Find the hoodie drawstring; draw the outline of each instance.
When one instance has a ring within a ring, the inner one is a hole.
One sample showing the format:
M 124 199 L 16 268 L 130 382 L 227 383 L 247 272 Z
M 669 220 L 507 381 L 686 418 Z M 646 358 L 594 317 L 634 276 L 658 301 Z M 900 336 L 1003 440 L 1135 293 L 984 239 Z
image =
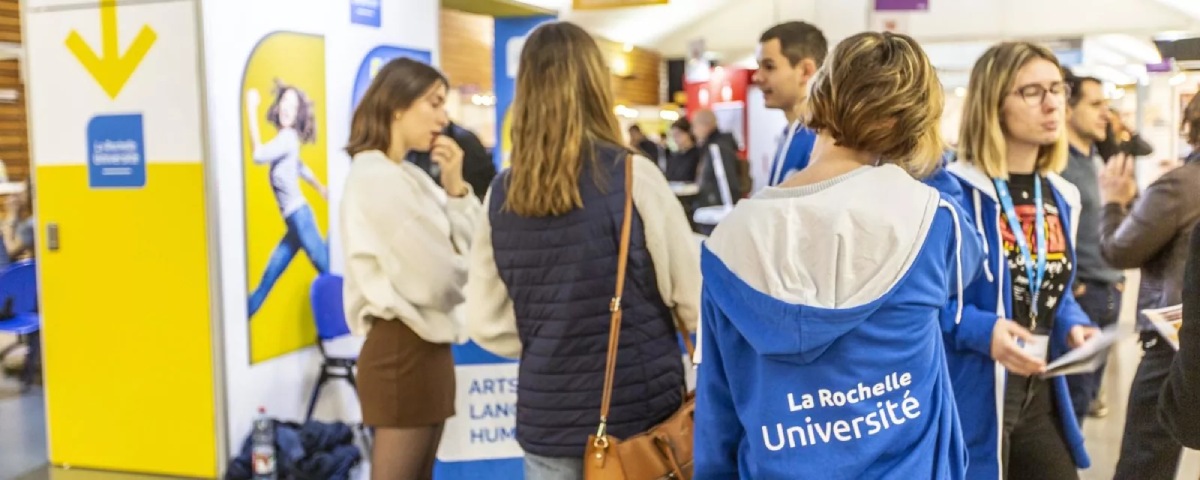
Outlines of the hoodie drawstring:
M 973 188 L 973 196 L 975 212 L 976 227 L 981 236 L 985 234 L 982 218 L 981 195 L 979 190 Z M 986 260 L 990 256 L 989 245 L 985 238 L 982 243 L 985 260 L 984 262 L 984 271 L 988 282 L 995 282 L 994 277 L 990 269 L 990 265 Z
M 956 267 L 957 283 L 957 298 L 956 296 L 957 308 L 955 321 L 955 325 L 960 324 L 963 312 L 964 294 L 962 255 L 962 234 L 959 217 L 958 213 L 952 205 L 944 200 L 939 200 L 939 206 L 944 207 L 950 211 L 954 224 L 957 269 Z

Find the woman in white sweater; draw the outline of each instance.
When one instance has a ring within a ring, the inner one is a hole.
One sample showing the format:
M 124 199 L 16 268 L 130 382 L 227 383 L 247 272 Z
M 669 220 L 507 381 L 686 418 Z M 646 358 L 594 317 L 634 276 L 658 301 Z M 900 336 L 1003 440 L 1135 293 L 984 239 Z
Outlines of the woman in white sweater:
M 382 67 L 354 113 L 347 152 L 353 157 L 341 205 L 341 233 L 344 240 L 346 316 L 353 332 L 367 335 L 358 361 L 358 388 L 364 423 L 375 428 L 372 479 L 430 479 L 444 421 L 454 415 L 455 379 L 451 345 L 461 337 L 451 313 L 464 299 L 462 291 L 467 272 L 466 255 L 481 207 L 462 175 L 463 152 L 450 138 L 440 135 L 449 121 L 444 106 L 448 83 L 441 73 L 426 64 L 399 58 Z M 420 168 L 404 161 L 409 151 L 431 151 L 431 159 L 440 166 L 442 189 Z

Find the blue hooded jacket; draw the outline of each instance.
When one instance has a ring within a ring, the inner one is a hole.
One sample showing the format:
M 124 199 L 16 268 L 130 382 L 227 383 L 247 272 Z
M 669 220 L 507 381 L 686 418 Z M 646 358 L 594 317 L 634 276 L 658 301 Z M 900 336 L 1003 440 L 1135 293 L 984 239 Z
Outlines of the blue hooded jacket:
M 949 368 L 970 454 L 970 478 L 985 480 L 1002 478 L 1000 460 L 1000 443 L 1006 370 L 990 356 L 992 331 L 1000 318 L 1010 318 L 1011 294 L 1009 271 L 1000 236 L 1000 210 L 994 185 L 989 177 L 973 165 L 963 162 L 951 162 L 943 173 L 926 181 L 946 195 L 957 198 L 957 203 L 963 206 L 974 230 L 983 236 L 985 257 L 984 273 L 966 288 L 960 328 L 945 335 Z M 1069 449 L 1078 468 L 1086 468 L 1090 465 L 1064 377 L 1060 376 L 1051 381 Z M 1047 175 L 1067 233 L 1070 262 L 1075 263 L 1074 247 L 1081 198 L 1076 187 L 1057 174 Z M 1058 303 L 1050 343 L 1050 358 L 1055 359 L 1068 351 L 1067 337 L 1071 327 L 1092 324 L 1071 294 L 1065 294 Z M 1074 270 L 1064 292 L 1073 292 Z M 946 310 L 958 307 L 950 304 Z
M 780 184 L 790 175 L 807 167 L 816 139 L 816 132 L 795 122 L 787 127 L 773 157 L 768 174 L 768 186 L 774 186 Z M 783 154 L 782 159 L 779 154 Z
M 914 179 L 897 166 L 864 167 L 830 181 L 804 187 L 770 188 L 739 204 L 706 241 L 701 261 L 703 275 L 701 340 L 695 419 L 695 480 L 741 478 L 766 479 L 965 478 L 967 455 L 946 364 L 941 331 L 957 329 L 957 312 L 944 316 L 945 306 L 974 278 L 983 262 L 979 238 L 953 201 Z

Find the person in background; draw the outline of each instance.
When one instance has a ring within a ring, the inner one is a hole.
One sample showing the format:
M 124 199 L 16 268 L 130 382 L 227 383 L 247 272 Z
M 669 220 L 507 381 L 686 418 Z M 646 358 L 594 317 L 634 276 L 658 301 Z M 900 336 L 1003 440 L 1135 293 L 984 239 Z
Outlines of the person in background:
M 1102 210 L 1099 185 L 1099 174 L 1103 164 L 1097 152 L 1097 145 L 1106 139 L 1109 117 L 1102 85 L 1097 78 L 1076 76 L 1069 71 L 1064 71 L 1065 80 L 1070 89 L 1066 112 L 1069 159 L 1062 176 L 1080 191 L 1080 204 L 1077 240 L 1075 245 L 1077 272 L 1073 296 L 1092 322 L 1102 328 L 1116 324 L 1120 311 L 1124 277 L 1122 272 L 1109 266 L 1100 252 L 1100 221 Z M 1103 363 L 1095 372 L 1069 376 L 1067 380 L 1077 420 L 1082 425 L 1085 414 L 1104 417 L 1108 410 L 1099 394 L 1104 368 Z
M 358 360 L 358 391 L 364 424 L 374 428 L 371 479 L 431 479 L 445 420 L 455 414 L 455 373 L 451 345 L 464 339 L 453 312 L 464 300 L 463 288 L 467 275 L 466 257 L 482 208 L 463 176 L 463 152 L 450 137 L 442 134 L 449 122 L 445 108 L 448 80 L 432 66 L 402 57 L 391 61 L 380 69 L 354 113 L 346 152 L 352 156 L 341 205 L 340 227 L 345 246 L 344 298 L 347 322 L 354 334 L 367 336 Z M 411 150 L 431 152 L 430 157 L 439 167 L 441 187 L 407 158 Z
M 464 151 L 463 170 L 464 180 L 471 186 L 474 193 L 481 200 L 496 173 L 494 160 L 477 136 L 469 130 L 451 121 L 441 133 L 454 141 Z M 438 164 L 431 160 L 431 151 L 422 152 L 414 150 L 409 153 L 409 160 L 428 173 L 435 183 L 440 182 L 440 174 Z
M 1108 108 L 1108 120 L 1107 135 L 1103 141 L 1097 144 L 1097 149 L 1100 156 L 1105 162 L 1120 154 L 1127 154 L 1135 157 L 1151 155 L 1154 151 L 1153 147 L 1138 134 L 1126 127 L 1120 113 L 1114 108 Z
M 966 478 L 967 455 L 946 363 L 941 332 L 959 329 L 957 305 L 950 315 L 943 314 L 980 270 L 983 254 L 979 238 L 955 201 L 918 181 L 939 168 L 943 142 L 938 127 L 945 100 L 934 68 L 915 40 L 903 35 L 870 32 L 852 36 L 839 44 L 813 80 L 807 123 L 818 135 L 808 168 L 742 202 L 715 230 L 703 249 L 703 346 L 697 386 L 695 479 L 768 478 Z
M 1191 232 L 1191 244 L 1188 255 L 1182 292 L 1182 324 L 1179 333 L 1179 349 L 1173 361 L 1159 399 L 1158 414 L 1160 422 L 1173 437 L 1177 441 L 1187 448 L 1200 449 L 1200 412 L 1197 408 L 1200 403 L 1200 223 Z
M 646 137 L 639 126 L 635 124 L 629 127 L 628 130 L 630 140 L 629 145 L 634 149 L 642 153 L 647 158 L 653 161 L 658 162 L 662 153 L 658 144 Z
M 967 288 L 962 323 L 953 335 L 947 335 L 948 363 L 970 453 L 968 479 L 1078 478 L 1078 469 L 1090 465 L 1064 377 L 1040 378 L 1047 364 L 1098 333 L 1071 293 L 1076 260 L 1074 246 L 1080 208 L 1079 191 L 1057 173 L 1069 162 L 1063 111 L 1071 92 L 1054 52 L 1032 42 L 1007 42 L 992 46 L 974 64 L 967 89 L 957 159 L 946 168 L 958 180 L 962 203 L 984 241 L 984 274 Z
M 767 186 L 779 185 L 791 174 L 806 167 L 817 135 L 804 126 L 801 119 L 804 113 L 809 82 L 825 59 L 828 48 L 826 39 L 820 29 L 808 23 L 799 21 L 789 21 L 771 27 L 761 35 L 758 54 L 758 67 L 753 76 L 753 82 L 761 89 L 766 107 L 782 110 L 788 122 L 788 126 L 774 156 L 767 177 Z
M 14 262 L 33 259 L 36 255 L 35 238 L 36 227 L 33 216 L 33 185 L 31 179 L 26 179 L 24 190 L 8 197 L 5 212 L 5 218 L 0 227 L 1 240 L 5 251 L 0 256 L 4 260 L 3 264 L 7 265 Z
M 1190 236 L 1193 227 L 1200 219 L 1200 154 L 1193 154 L 1184 165 L 1168 172 L 1153 182 L 1139 196 L 1133 174 L 1133 159 L 1126 155 L 1117 156 L 1109 162 L 1101 176 L 1101 193 L 1104 204 L 1101 240 L 1102 254 L 1113 267 L 1126 269 L 1141 268 L 1141 279 L 1138 297 L 1138 310 L 1175 306 L 1181 303 Z M 1158 420 L 1157 409 L 1160 394 L 1176 352 L 1159 335 L 1152 325 L 1139 314 L 1138 327 L 1144 353 L 1131 385 L 1120 455 L 1115 474 L 1115 479 L 1174 479 L 1183 448 Z M 1196 96 L 1184 111 L 1184 128 L 1190 145 L 1200 146 L 1200 96 Z
M 672 138 L 677 147 L 668 160 L 666 171 L 666 179 L 673 182 L 696 182 L 702 151 L 698 146 L 691 123 L 687 118 L 682 117 L 673 123 L 670 130 Z
M 699 187 L 699 193 L 693 201 L 693 210 L 699 208 L 727 203 L 731 206 L 742 197 L 742 184 L 740 176 L 737 142 L 731 134 L 719 131 L 715 114 L 710 109 L 700 109 L 694 115 L 692 122 L 692 134 L 697 140 L 700 161 L 695 181 Z
M 682 210 L 663 175 L 652 161 L 625 149 L 616 116 L 608 69 L 597 43 L 580 26 L 565 22 L 543 23 L 529 35 L 522 50 L 514 97 L 511 168 L 496 178 L 485 202 L 488 213 L 480 223 L 471 252 L 471 271 L 467 289 L 467 328 L 474 342 L 497 355 L 518 359 L 516 437 L 524 452 L 526 480 L 582 480 L 586 440 L 597 431 L 605 378 L 612 295 L 616 284 L 619 246 L 626 194 L 632 195 L 633 206 L 626 283 L 619 309 L 623 312 L 607 434 L 625 439 L 663 421 L 681 407 L 685 393 L 684 370 L 675 319 L 694 331 L 699 313 L 699 255 Z M 627 191 L 627 166 L 634 177 Z

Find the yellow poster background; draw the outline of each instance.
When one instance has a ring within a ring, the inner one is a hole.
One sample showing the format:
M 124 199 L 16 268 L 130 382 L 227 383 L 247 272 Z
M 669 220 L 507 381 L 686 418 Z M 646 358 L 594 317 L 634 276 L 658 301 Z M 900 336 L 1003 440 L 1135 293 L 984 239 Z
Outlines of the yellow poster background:
M 301 142 L 300 161 L 310 169 L 319 183 L 327 187 L 327 151 L 325 67 L 325 46 L 323 37 L 289 32 L 276 32 L 264 37 L 250 55 L 243 77 L 240 111 L 243 150 L 246 265 L 247 292 L 244 300 L 249 306 L 252 296 L 259 286 L 273 254 L 289 232 L 272 188 L 270 164 L 255 165 L 248 121 L 256 122 L 264 145 L 280 134 L 276 125 L 267 119 L 268 110 L 276 99 L 275 88 L 278 81 L 302 91 L 311 103 L 316 135 L 312 143 Z M 318 272 L 304 248 L 295 248 L 295 254 L 248 323 L 251 365 L 315 344 L 316 332 L 310 302 L 310 287 Z M 328 253 L 328 205 L 321 193 L 302 179 L 296 179 L 312 213 L 323 245 Z M 248 112 L 247 99 L 249 90 L 256 90 L 261 99 L 254 112 Z

